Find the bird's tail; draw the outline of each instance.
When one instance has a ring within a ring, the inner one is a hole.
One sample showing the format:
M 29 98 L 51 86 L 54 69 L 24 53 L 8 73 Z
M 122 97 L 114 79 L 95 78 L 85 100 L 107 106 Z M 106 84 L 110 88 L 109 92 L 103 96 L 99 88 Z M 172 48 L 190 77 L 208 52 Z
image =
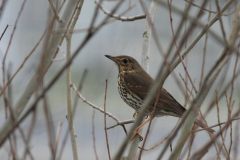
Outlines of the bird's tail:
M 194 123 L 202 128 L 207 128 L 208 126 L 201 121 L 197 119 L 196 119 Z M 212 134 L 216 131 L 210 128 L 209 128 L 205 130 L 209 131 L 211 134 Z

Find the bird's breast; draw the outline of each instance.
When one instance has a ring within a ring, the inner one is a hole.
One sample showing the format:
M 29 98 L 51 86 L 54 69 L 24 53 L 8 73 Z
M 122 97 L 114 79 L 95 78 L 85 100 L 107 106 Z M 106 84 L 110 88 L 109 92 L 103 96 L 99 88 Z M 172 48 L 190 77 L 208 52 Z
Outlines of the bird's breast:
M 127 104 L 131 107 L 136 110 L 139 110 L 141 107 L 143 103 L 143 100 L 139 97 L 130 91 L 125 84 L 124 79 L 120 74 L 118 77 L 118 89 L 120 96 L 126 104 Z

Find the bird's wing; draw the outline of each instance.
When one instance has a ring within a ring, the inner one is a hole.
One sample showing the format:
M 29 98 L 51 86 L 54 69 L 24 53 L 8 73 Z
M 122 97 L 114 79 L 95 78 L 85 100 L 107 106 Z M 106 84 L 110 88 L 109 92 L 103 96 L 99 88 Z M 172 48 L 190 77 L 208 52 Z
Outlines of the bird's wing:
M 163 88 L 162 88 L 159 99 L 159 101 L 158 105 L 163 111 L 168 112 L 168 114 L 173 116 L 180 117 L 184 113 L 186 109 L 173 98 L 173 96 L 169 93 Z
M 135 72 L 127 74 L 125 72 L 124 76 L 124 80 L 126 85 L 128 89 L 139 97 L 144 100 L 148 93 L 150 88 L 154 82 L 154 81 L 150 75 L 147 72 L 143 71 L 145 72 L 137 73 Z M 164 88 L 162 88 L 159 99 L 158 104 L 158 110 L 160 110 L 160 112 L 167 112 L 164 114 L 179 117 L 183 114 L 186 109 L 173 98 L 171 94 L 167 92 Z M 153 106 L 154 106 L 155 101 L 154 99 L 152 107 Z
M 123 77 L 126 85 L 128 89 L 142 99 L 144 99 L 146 96 L 150 88 L 154 81 L 150 75 L 143 70 L 142 72 L 139 72 L 125 73 Z

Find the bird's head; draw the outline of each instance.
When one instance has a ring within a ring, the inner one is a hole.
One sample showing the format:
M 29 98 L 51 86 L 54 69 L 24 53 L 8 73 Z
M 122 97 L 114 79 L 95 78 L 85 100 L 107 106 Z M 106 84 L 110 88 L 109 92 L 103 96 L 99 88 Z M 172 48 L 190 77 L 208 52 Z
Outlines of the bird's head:
M 124 72 L 137 72 L 142 69 L 142 68 L 138 62 L 133 58 L 129 56 L 123 55 L 114 57 L 109 55 L 105 55 L 105 56 L 113 61 L 114 61 L 118 68 L 119 73 Z

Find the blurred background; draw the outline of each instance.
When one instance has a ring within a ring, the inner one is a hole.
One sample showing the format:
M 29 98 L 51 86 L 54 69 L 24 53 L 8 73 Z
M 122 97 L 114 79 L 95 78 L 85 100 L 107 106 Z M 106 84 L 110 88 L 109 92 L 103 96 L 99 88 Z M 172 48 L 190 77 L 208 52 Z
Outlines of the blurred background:
M 128 55 L 133 57 L 141 63 L 142 44 L 144 28 L 146 19 L 129 22 L 124 22 L 117 20 L 104 26 L 88 43 L 74 61 L 72 67 L 72 81 L 77 87 L 85 69 L 87 69 L 88 73 L 81 92 L 85 98 L 103 109 L 105 88 L 105 80 L 108 79 L 107 104 L 107 111 L 112 113 L 121 120 L 131 119 L 134 111 L 121 100 L 117 90 L 117 77 L 118 73 L 116 65 L 103 55 L 110 55 L 114 56 L 121 55 Z M 47 25 L 47 20 L 52 13 L 48 0 L 42 1 L 27 0 L 17 26 L 6 60 L 6 66 L 12 65 L 12 74 L 16 71 L 22 62 L 39 40 Z M 95 159 L 93 147 L 92 126 L 92 120 L 93 108 L 79 99 L 74 121 L 75 130 L 77 137 L 78 152 L 80 159 L 89 160 Z M 68 128 L 67 116 L 66 74 L 64 73 L 47 94 L 56 133 L 59 121 L 63 123 L 59 146 L 62 142 L 63 136 Z M 50 152 L 47 137 L 47 130 L 45 117 L 42 103 L 39 103 L 38 108 L 37 121 L 30 144 L 30 148 L 36 160 L 45 159 L 50 159 Z M 42 41 L 38 47 L 12 82 L 13 96 L 13 107 L 21 96 L 30 79 L 37 70 L 43 49 L 44 41 Z M 9 26 L 0 43 L 0 59 L 2 61 L 10 39 L 17 16 L 22 4 L 23 0 L 9 0 L 0 18 L 0 33 L 2 33 L 7 25 Z M 170 117 L 154 118 L 148 139 L 145 147 L 148 148 L 153 146 L 167 136 L 176 124 L 178 118 Z M 154 20 L 154 26 L 156 27 L 158 36 L 165 51 L 167 50 L 172 39 L 172 35 L 168 8 L 159 5 Z M 190 74 L 198 88 L 200 80 L 205 35 L 190 52 L 187 57 L 187 66 Z M 94 119 L 95 129 L 96 145 L 98 157 L 103 160 L 108 158 L 106 144 L 104 129 L 104 115 L 100 112 L 96 110 Z M 96 7 L 94 0 L 85 0 L 78 20 L 75 29 L 84 29 L 89 27 Z M 206 57 L 205 75 L 216 61 L 223 47 L 213 38 L 209 34 Z M 122 141 L 126 135 L 121 126 L 108 130 L 109 143 L 111 155 L 114 156 Z M 151 46 L 149 74 L 154 78 L 162 62 L 163 58 L 157 49 L 155 42 L 152 39 Z M 173 95 L 178 102 L 183 105 L 185 101 L 185 96 L 180 90 L 173 77 L 169 75 L 164 84 L 164 88 Z M 206 131 L 197 132 L 193 147 L 193 152 L 198 149 L 210 139 Z M 65 61 L 54 62 L 45 76 L 45 84 L 47 84 L 56 73 L 65 63 Z M 134 7 L 125 16 L 132 16 L 144 13 L 138 0 L 131 0 Z M 86 33 L 74 33 L 72 41 L 72 51 L 74 52 L 82 41 Z M 153 150 L 144 152 L 142 159 L 155 159 L 161 151 L 163 144 Z M 225 97 L 219 103 L 221 122 L 227 121 L 227 109 Z M 239 107 L 240 83 L 239 78 L 234 82 L 236 83 L 233 96 L 235 103 L 234 110 Z M 215 96 L 216 85 L 214 85 L 203 104 L 202 108 L 203 114 Z M 217 124 L 217 113 L 215 107 L 206 118 L 208 125 L 212 125 Z M 232 57 L 228 70 L 224 68 L 222 72 L 227 72 L 226 83 L 232 78 L 233 70 L 236 58 Z M 62 159 L 72 159 L 70 136 L 63 153 Z M 228 36 L 232 26 L 233 15 L 229 17 L 223 17 L 224 26 L 226 30 L 226 35 Z M 0 150 L 0 155 L 1 159 L 8 159 L 8 154 L 10 150 L 8 143 L 6 143 Z M 0 101 L 0 126 L 5 122 L 3 98 L 1 96 Z M 185 86 L 180 77 L 179 73 L 185 77 L 185 72 L 181 64 L 174 71 L 183 86 Z M 18 156 L 22 157 L 25 146 L 21 138 L 17 141 L 18 149 Z M 211 147 L 209 153 L 202 159 L 216 159 L 215 148 Z M 182 16 L 173 12 L 173 23 L 175 30 Z M 210 29 L 221 36 L 220 22 L 216 22 Z M 198 25 L 188 40 L 189 44 L 202 29 Z M 103 5 L 106 9 L 111 10 L 117 2 L 104 1 Z M 173 0 L 173 4 L 184 10 L 186 1 Z M 129 5 L 129 1 L 125 1 L 116 13 L 121 13 L 127 9 Z M 27 131 L 31 122 L 30 116 L 20 126 Z M 200 21 L 204 24 L 207 24 L 208 12 L 205 12 Z M 99 22 L 106 16 L 101 10 L 96 20 Z M 111 126 L 116 123 L 111 118 L 107 117 L 107 126 Z M 196 14 L 200 8 L 191 7 L 190 13 Z M 228 13 L 235 9 L 237 1 L 226 11 Z M 64 39 L 61 49 L 66 52 L 66 44 Z M 146 7 L 150 7 L 150 0 L 145 1 Z M 222 7 L 226 1 L 220 0 L 220 6 Z M 28 107 L 32 104 L 34 97 L 28 102 Z M 58 52 L 57 58 L 63 57 L 62 53 Z M 226 144 L 229 144 L 229 136 L 227 133 Z M 218 84 L 223 74 L 221 73 L 217 81 Z M 215 5 L 212 5 L 212 10 L 217 11 Z M 2 80 L 2 70 L 0 70 L 0 80 Z M 132 124 L 128 124 L 125 128 L 129 129 Z M 173 142 L 173 147 L 177 140 L 175 138 Z M 73 90 L 73 100 L 75 96 L 75 91 Z M 145 134 L 147 126 L 142 133 Z M 165 154 L 166 159 L 170 154 Z M 214 129 L 218 131 L 219 127 Z M 20 133 L 16 132 L 19 137 Z

